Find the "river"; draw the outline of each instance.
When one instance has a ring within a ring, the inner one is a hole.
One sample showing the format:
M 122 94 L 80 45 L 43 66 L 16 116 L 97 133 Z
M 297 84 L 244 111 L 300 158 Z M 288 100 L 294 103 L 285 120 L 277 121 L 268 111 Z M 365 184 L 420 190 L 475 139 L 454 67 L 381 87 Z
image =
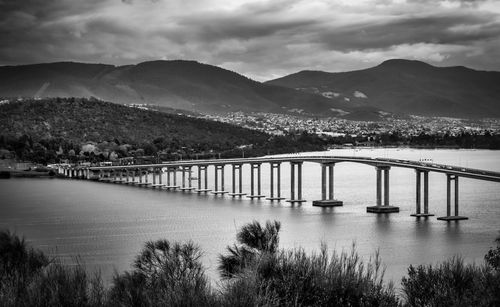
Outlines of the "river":
M 446 178 L 444 174 L 430 173 L 429 209 L 436 216 L 420 220 L 410 216 L 415 210 L 415 173 L 412 169 L 390 168 L 390 205 L 400 206 L 400 213 L 381 215 L 366 213 L 366 206 L 375 205 L 375 170 L 372 166 L 350 163 L 340 163 L 335 166 L 335 198 L 344 201 L 344 206 L 328 209 L 312 207 L 311 201 L 320 198 L 320 165 L 306 162 L 303 168 L 303 197 L 309 201 L 301 205 L 262 200 L 234 199 L 228 196 L 201 195 L 81 180 L 16 178 L 0 181 L 0 228 L 6 228 L 26 237 L 30 244 L 70 264 L 80 261 L 90 270 L 99 270 L 108 283 L 115 270 L 121 272 L 127 269 L 145 241 L 162 238 L 181 241 L 191 240 L 200 245 L 204 252 L 203 260 L 212 279 L 217 279 L 217 255 L 235 241 L 235 234 L 240 226 L 253 220 L 263 221 L 275 219 L 282 222 L 280 245 L 285 248 L 303 247 L 310 252 L 318 249 L 323 241 L 332 250 L 350 249 L 354 241 L 359 252 L 366 260 L 378 250 L 386 267 L 386 279 L 399 283 L 409 264 L 434 264 L 456 255 L 462 255 L 467 262 L 480 262 L 500 231 L 500 183 L 460 178 L 460 215 L 468 216 L 469 220 L 448 223 L 435 218 L 446 213 Z M 381 157 L 413 160 L 430 159 L 437 163 L 500 171 L 500 152 L 484 150 L 339 149 L 315 154 Z M 289 197 L 289 166 L 285 163 L 282 168 L 282 196 Z M 269 195 L 268 165 L 263 165 L 263 194 Z M 249 166 L 244 166 L 244 193 L 249 191 Z M 231 181 L 228 166 L 225 181 L 227 190 Z

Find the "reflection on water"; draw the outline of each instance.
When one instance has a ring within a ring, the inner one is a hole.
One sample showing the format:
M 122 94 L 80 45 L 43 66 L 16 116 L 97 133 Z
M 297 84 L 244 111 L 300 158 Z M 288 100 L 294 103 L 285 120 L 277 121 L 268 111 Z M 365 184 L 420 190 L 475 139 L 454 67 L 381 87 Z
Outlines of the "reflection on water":
M 244 198 L 233 199 L 227 196 L 201 195 L 76 180 L 48 179 L 14 179 L 0 181 L 0 228 L 8 228 L 26 236 L 30 242 L 53 255 L 57 254 L 69 262 L 74 261 L 72 256 L 79 254 L 90 269 L 100 269 L 108 280 L 115 269 L 121 271 L 129 268 L 132 260 L 146 240 L 165 238 L 172 240 L 191 240 L 199 244 L 205 252 L 204 261 L 212 277 L 216 277 L 217 255 L 224 251 L 225 246 L 234 242 L 237 229 L 245 223 L 255 220 L 277 219 L 282 222 L 281 246 L 289 248 L 304 247 L 307 251 L 318 250 L 322 242 L 327 243 L 330 249 L 349 249 L 354 241 L 361 255 L 368 257 L 378 250 L 387 268 L 386 276 L 398 282 L 409 264 L 434 263 L 460 253 L 468 261 L 481 261 L 500 229 L 499 184 L 465 179 L 460 180 L 460 213 L 471 218 L 466 221 L 448 223 L 435 220 L 446 212 L 445 176 L 441 174 L 430 174 L 430 210 L 437 216 L 419 219 L 409 216 L 415 209 L 415 172 L 407 169 L 391 168 L 391 204 L 400 207 L 400 213 L 380 215 L 366 213 L 366 207 L 375 202 L 375 172 L 372 167 L 350 163 L 339 163 L 335 168 L 335 197 L 344 201 L 344 206 L 327 209 L 312 207 L 310 202 L 301 205 Z M 386 156 L 407 159 L 432 156 L 437 163 L 461 164 L 471 167 L 500 170 L 500 157 L 496 151 L 365 150 L 354 154 L 365 156 Z M 310 201 L 320 197 L 319 165 L 305 163 L 304 168 L 304 198 Z M 284 163 L 282 171 L 282 196 L 289 196 L 289 167 Z M 263 194 L 269 194 L 267 168 L 263 165 Z M 351 150 L 337 152 L 334 154 L 353 154 Z M 249 191 L 248 182 L 244 182 L 244 190 Z M 228 168 L 226 182 L 231 182 Z M 248 174 L 250 169 L 244 168 L 244 173 Z

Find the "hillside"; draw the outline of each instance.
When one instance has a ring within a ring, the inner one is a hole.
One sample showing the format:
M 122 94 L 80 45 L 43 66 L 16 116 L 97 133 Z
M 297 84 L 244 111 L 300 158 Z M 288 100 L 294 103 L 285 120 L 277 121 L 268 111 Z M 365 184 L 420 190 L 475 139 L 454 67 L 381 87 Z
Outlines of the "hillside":
M 464 67 L 435 67 L 423 62 L 406 60 L 389 60 L 375 67 L 363 70 L 337 73 L 331 73 L 319 71 L 304 71 L 266 82 L 269 84 L 289 87 L 311 93 L 315 93 L 343 99 L 354 105 L 375 107 L 389 112 L 431 116 L 445 116 L 469 118 L 490 117 L 500 117 L 500 72 L 477 71 Z
M 57 156 L 67 157 L 71 149 L 75 152 L 71 155 L 85 155 L 106 153 L 97 160 L 105 160 L 112 151 L 119 157 L 165 154 L 166 159 L 180 158 L 212 157 L 216 154 L 227 156 L 241 156 L 243 151 L 237 147 L 245 145 L 245 156 L 271 153 L 292 152 L 298 150 L 309 150 L 320 149 L 313 139 L 297 140 L 293 137 L 278 137 L 272 138 L 267 134 L 223 123 L 179 115 L 138 109 L 93 99 L 56 98 L 51 99 L 16 101 L 0 104 L 0 151 L 9 156 L 15 151 L 17 158 L 41 161 L 54 161 Z
M 102 100 L 125 104 L 138 103 L 154 104 L 173 108 L 206 113 L 229 111 L 258 111 L 284 113 L 297 112 L 328 116 L 338 114 L 337 109 L 360 112 L 365 115 L 377 111 L 372 108 L 358 108 L 347 103 L 341 99 L 330 99 L 320 96 L 283 87 L 256 82 L 236 73 L 221 68 L 192 61 L 154 61 L 141 63 L 136 65 L 118 66 L 64 62 L 58 63 L 0 67 L 0 97 L 96 97 Z
M 83 142 L 88 141 L 97 142 L 117 140 L 122 143 L 140 144 L 145 141 L 162 137 L 167 139 L 171 142 L 182 142 L 184 146 L 197 147 L 201 149 L 225 144 L 238 145 L 265 142 L 269 136 L 262 133 L 227 124 L 183 116 L 143 110 L 97 100 L 77 99 L 45 99 L 40 101 L 32 100 L 20 102 L 14 102 L 0 105 L 0 132 L 4 135 L 30 135 L 35 140 L 55 138 L 63 138 L 72 142 Z

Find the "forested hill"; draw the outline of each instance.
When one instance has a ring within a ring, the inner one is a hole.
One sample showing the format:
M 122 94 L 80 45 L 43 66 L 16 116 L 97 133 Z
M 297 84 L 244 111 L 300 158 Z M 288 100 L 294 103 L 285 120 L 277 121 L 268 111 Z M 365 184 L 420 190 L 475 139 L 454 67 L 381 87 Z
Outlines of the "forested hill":
M 222 146 L 232 146 L 267 141 L 268 135 L 232 125 L 178 115 L 139 109 L 102 101 L 72 98 L 65 99 L 56 98 L 52 99 L 18 101 L 0 105 L 0 128 L 2 134 L 17 135 L 28 134 L 36 140 L 52 138 L 62 138 L 74 142 L 83 142 L 88 141 L 99 142 L 116 140 L 121 143 L 139 144 L 145 141 L 163 137 L 173 143 L 182 141 L 183 145 L 201 148 L 217 145 Z
M 107 158 L 111 151 L 120 157 L 135 155 L 155 155 L 161 152 L 172 155 L 181 155 L 185 158 L 197 154 L 205 155 L 231 152 L 241 154 L 237 146 L 250 145 L 254 149 L 272 150 L 274 140 L 267 134 L 227 124 L 184 116 L 139 109 L 102 101 L 76 98 L 15 101 L 0 105 L 0 150 L 16 152 L 18 157 L 26 159 L 38 159 L 41 154 L 46 155 L 45 161 L 53 161 L 57 151 L 63 151 L 63 157 L 71 150 L 78 155 L 87 150 L 96 154 L 108 152 L 103 158 Z

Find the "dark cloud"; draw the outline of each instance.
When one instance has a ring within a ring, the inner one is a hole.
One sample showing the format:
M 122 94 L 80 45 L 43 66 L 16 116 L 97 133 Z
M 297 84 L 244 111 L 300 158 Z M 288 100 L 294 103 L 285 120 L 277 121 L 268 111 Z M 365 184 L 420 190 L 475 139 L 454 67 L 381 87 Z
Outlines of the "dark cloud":
M 384 21 L 365 24 L 350 25 L 343 28 L 331 29 L 325 29 L 322 33 L 318 35 L 320 40 L 325 42 L 329 48 L 337 50 L 357 50 L 383 48 L 394 45 L 405 44 L 427 43 L 432 44 L 468 44 L 475 41 L 481 41 L 500 36 L 500 23 L 496 22 L 491 23 L 492 17 L 490 14 L 475 15 L 477 16 L 464 15 L 442 16 L 444 15 L 413 17 L 406 17 L 388 22 Z
M 440 65 L 467 65 L 480 69 L 500 69 L 499 53 L 500 39 L 500 5 L 494 0 L 463 1 L 399 0 L 332 1 L 318 0 L 235 0 L 229 1 L 207 0 L 88 0 L 84 1 L 70 0 L 0 0 L 0 65 L 68 60 L 107 63 L 120 65 L 154 59 L 193 59 L 228 68 L 258 79 L 266 79 L 303 69 L 318 69 L 332 71 L 347 70 L 368 67 L 392 57 L 414 58 Z

